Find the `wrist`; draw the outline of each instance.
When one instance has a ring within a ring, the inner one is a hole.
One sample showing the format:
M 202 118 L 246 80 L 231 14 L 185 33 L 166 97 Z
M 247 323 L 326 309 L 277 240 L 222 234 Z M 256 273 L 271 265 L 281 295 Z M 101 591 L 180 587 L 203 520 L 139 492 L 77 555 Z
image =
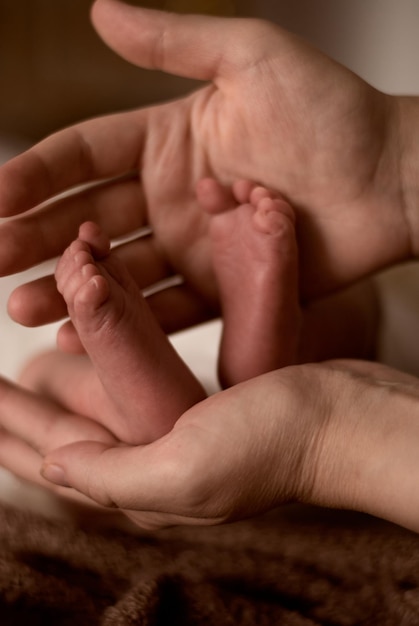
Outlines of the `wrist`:
M 419 500 L 417 489 L 419 474 L 417 454 L 419 440 L 418 405 L 418 385 L 413 377 L 379 364 L 359 361 L 334 361 L 317 367 L 318 374 L 323 370 L 325 398 L 328 405 L 328 419 L 323 421 L 319 436 L 315 440 L 316 447 L 309 450 L 308 459 L 313 462 L 309 471 L 314 478 L 308 500 L 311 503 L 329 507 L 355 510 L 379 517 L 419 532 Z

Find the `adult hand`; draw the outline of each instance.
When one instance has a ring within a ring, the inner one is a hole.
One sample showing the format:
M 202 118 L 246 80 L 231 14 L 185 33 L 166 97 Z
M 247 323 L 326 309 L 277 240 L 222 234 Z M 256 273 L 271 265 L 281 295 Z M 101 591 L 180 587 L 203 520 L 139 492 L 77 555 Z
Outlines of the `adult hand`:
M 304 296 L 320 295 L 390 263 L 405 259 L 418 251 L 414 238 L 417 197 L 417 167 L 412 159 L 418 125 L 405 128 L 416 113 L 417 101 L 385 96 L 348 71 L 277 26 L 262 21 L 178 15 L 132 7 L 113 0 L 98 0 L 93 7 L 93 22 L 101 36 L 118 53 L 139 66 L 210 81 L 207 85 L 185 98 L 167 104 L 88 121 L 51 136 L 0 169 L 0 215 L 11 216 L 24 213 L 72 186 L 117 176 L 120 180 L 85 191 L 0 226 L 0 273 L 12 273 L 59 254 L 75 236 L 80 223 L 90 218 L 100 223 L 113 238 L 150 224 L 154 235 L 119 251 L 143 287 L 179 272 L 185 279 L 184 285 L 164 292 L 150 301 L 163 326 L 169 331 L 210 317 L 218 300 L 208 253 L 207 218 L 197 209 L 194 186 L 201 177 L 213 176 L 227 184 L 240 177 L 250 178 L 282 192 L 297 209 L 302 252 L 301 269 Z M 10 312 L 15 319 L 31 326 L 66 316 L 65 307 L 57 295 L 51 278 L 18 289 L 10 300 Z
M 0 463 L 20 475 L 36 481 L 43 456 L 43 475 L 64 490 L 80 493 L 102 506 L 120 509 L 141 527 L 154 528 L 172 524 L 213 524 L 251 516 L 286 502 L 296 501 L 365 511 L 419 531 L 417 498 L 419 426 L 419 385 L 417 379 L 377 364 L 358 362 L 330 362 L 325 364 L 294 366 L 270 373 L 217 394 L 196 405 L 181 417 L 171 432 L 152 444 L 136 447 L 122 446 L 105 438 L 110 434 L 85 431 L 85 421 L 76 433 L 77 417 L 72 421 L 57 410 L 53 421 L 43 398 L 9 387 L 4 382 L 0 410 L 0 423 L 8 434 L 0 437 Z
M 51 490 L 51 484 L 42 478 L 39 471 L 43 456 L 57 447 L 80 440 L 92 440 L 111 445 L 118 445 L 118 441 L 107 429 L 97 422 L 67 410 L 52 400 L 16 385 L 0 376 L 0 465 L 26 481 Z M 60 497 L 97 508 L 97 504 L 77 491 L 53 486 L 52 490 Z

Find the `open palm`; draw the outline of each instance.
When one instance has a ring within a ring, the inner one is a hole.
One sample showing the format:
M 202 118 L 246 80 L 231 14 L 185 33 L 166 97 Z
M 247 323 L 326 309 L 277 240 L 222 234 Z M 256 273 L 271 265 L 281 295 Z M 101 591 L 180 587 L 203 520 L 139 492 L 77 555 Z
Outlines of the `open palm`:
M 167 330 L 207 318 L 217 305 L 217 292 L 210 264 L 207 216 L 200 212 L 195 199 L 195 186 L 200 177 L 213 176 L 227 184 L 238 178 L 251 178 L 283 193 L 297 209 L 303 295 L 314 298 L 388 264 L 410 256 L 409 230 L 400 194 L 399 155 L 393 131 L 396 117 L 396 99 L 376 91 L 353 74 L 277 26 L 256 20 L 234 20 L 193 16 L 180 16 L 124 5 L 114 0 L 98 0 L 93 9 L 93 22 L 105 41 L 124 57 L 138 65 L 204 80 L 210 83 L 185 98 L 167 104 L 88 121 L 55 134 L 0 169 L 0 214 L 15 216 L 76 185 L 116 177 L 115 181 L 66 198 L 1 227 L 0 272 L 10 273 L 61 253 L 86 218 L 99 221 L 112 238 L 129 233 L 142 226 L 151 225 L 154 235 L 120 248 L 120 253 L 143 288 L 178 273 L 186 279 L 182 285 L 154 297 L 150 302 Z M 55 319 L 66 313 L 50 278 L 22 288 L 11 298 L 10 309 L 16 320 L 32 325 Z

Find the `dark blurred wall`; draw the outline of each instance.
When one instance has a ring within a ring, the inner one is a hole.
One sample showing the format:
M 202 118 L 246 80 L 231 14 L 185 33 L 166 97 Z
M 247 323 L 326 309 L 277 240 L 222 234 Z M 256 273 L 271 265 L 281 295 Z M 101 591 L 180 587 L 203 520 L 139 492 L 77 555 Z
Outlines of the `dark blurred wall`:
M 192 84 L 185 80 L 139 69 L 120 59 L 103 44 L 92 28 L 89 18 L 90 0 L 0 0 L 0 76 L 1 86 L 0 109 L 0 134 L 17 135 L 37 139 L 59 127 L 80 119 L 101 113 L 132 107 L 173 97 L 190 89 Z

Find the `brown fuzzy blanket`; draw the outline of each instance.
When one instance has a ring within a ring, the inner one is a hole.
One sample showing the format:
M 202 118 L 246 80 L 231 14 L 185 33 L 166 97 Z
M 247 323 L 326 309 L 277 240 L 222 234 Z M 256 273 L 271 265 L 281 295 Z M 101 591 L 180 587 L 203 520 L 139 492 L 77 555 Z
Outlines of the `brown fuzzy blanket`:
M 169 626 L 209 625 L 220 626 L 305 626 L 314 625 L 341 626 L 357 625 L 402 626 L 419 625 L 419 536 L 404 530 L 361 515 L 290 507 L 261 518 L 215 528 L 179 528 L 135 535 L 112 529 L 81 528 L 3 507 L 0 512 L 0 626 L 44 625 Z

